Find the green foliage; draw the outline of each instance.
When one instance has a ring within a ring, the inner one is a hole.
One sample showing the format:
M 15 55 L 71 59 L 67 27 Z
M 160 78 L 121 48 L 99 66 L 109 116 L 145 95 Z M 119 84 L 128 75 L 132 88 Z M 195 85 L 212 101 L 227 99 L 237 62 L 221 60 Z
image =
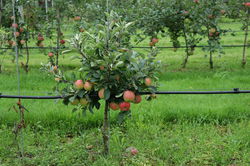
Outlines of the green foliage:
M 56 75 L 56 77 L 61 79 L 60 83 L 66 83 L 69 85 L 64 89 L 62 90 L 62 94 L 65 98 L 64 103 L 67 104 L 77 99 L 87 98 L 89 105 L 83 105 L 84 108 L 88 107 L 91 112 L 94 107 L 99 109 L 99 101 L 100 99 L 97 95 L 99 90 L 103 88 L 105 89 L 104 99 L 110 102 L 114 102 L 119 103 L 123 101 L 122 95 L 125 90 L 130 90 L 137 94 L 144 91 L 149 91 L 153 93 L 156 89 L 156 84 L 152 84 L 152 86 L 146 86 L 144 80 L 148 77 L 153 80 L 157 80 L 157 72 L 159 68 L 159 62 L 154 61 L 158 51 L 154 48 L 146 55 L 137 52 L 131 49 L 130 39 L 131 35 L 131 31 L 130 28 L 133 23 L 129 23 L 122 21 L 120 16 L 118 16 L 114 11 L 109 14 L 106 13 L 107 20 L 104 23 L 96 25 L 96 28 L 92 28 L 76 35 L 70 42 L 73 47 L 79 52 L 82 66 L 79 70 L 80 71 L 79 76 L 75 77 L 75 76 L 66 77 L 63 75 Z M 89 90 L 82 88 L 76 90 L 74 83 L 77 80 L 83 80 L 83 83 L 88 83 L 95 87 Z

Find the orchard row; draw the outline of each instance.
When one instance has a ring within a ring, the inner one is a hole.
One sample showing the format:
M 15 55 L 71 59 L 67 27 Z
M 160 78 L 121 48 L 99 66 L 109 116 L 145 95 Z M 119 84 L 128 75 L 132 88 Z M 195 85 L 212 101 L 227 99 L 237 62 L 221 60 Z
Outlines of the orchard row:
M 36 45 L 40 47 L 45 47 L 44 39 L 54 40 L 58 47 L 64 47 L 66 41 L 62 29 L 62 25 L 72 25 L 70 27 L 73 34 L 82 33 L 91 29 L 97 25 L 103 23 L 105 19 L 105 11 L 114 11 L 120 15 L 126 22 L 134 22 L 130 29 L 130 36 L 136 36 L 136 44 L 150 36 L 149 46 L 153 47 L 157 44 L 160 38 L 169 38 L 175 49 L 180 48 L 180 39 L 184 38 L 186 48 L 185 49 L 186 54 L 181 67 L 185 68 L 188 62 L 190 56 L 194 54 L 195 48 L 203 39 L 207 39 L 208 47 L 203 49 L 210 55 L 209 61 L 210 68 L 213 68 L 213 55 L 216 53 L 223 54 L 224 52 L 220 41 L 224 34 L 230 31 L 230 28 L 225 29 L 221 28 L 219 22 L 224 18 L 228 18 L 242 21 L 242 28 L 247 33 L 243 45 L 247 45 L 247 36 L 249 28 L 250 10 L 250 3 L 243 0 L 213 0 L 209 1 L 205 0 L 177 0 L 161 1 L 155 0 L 149 1 L 145 0 L 135 1 L 137 0 L 119 1 L 114 0 L 104 1 L 103 0 L 81 1 L 47 0 L 33 0 L 29 1 L 23 0 L 16 1 L 15 7 L 16 15 L 12 15 L 12 1 L 3 0 L 0 17 L 1 26 L 0 35 L 0 46 L 13 47 L 16 45 L 20 48 L 25 46 L 34 45 L 34 39 Z M 56 58 L 55 65 L 58 65 L 58 57 L 61 52 L 57 48 L 48 52 L 51 58 L 54 54 Z M 246 52 L 244 48 L 242 59 L 242 66 L 244 67 L 246 63 Z M 25 65 L 28 72 L 28 59 Z M 13 35 L 13 28 L 18 29 Z M 12 24 L 15 17 L 16 23 Z M 18 39 L 14 42 L 14 36 Z M 29 55 L 27 49 L 27 60 Z

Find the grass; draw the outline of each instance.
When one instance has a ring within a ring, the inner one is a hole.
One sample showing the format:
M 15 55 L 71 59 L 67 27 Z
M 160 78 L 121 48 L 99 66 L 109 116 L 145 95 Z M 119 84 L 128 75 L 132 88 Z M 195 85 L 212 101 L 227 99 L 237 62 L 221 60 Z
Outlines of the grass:
M 132 105 L 132 117 L 121 126 L 117 124 L 116 117 L 119 112 L 111 112 L 111 153 L 109 157 L 102 156 L 102 140 L 101 131 L 103 112 L 103 107 L 92 116 L 89 112 L 85 117 L 78 113 L 71 113 L 73 106 L 64 106 L 61 101 L 45 100 L 22 100 L 23 105 L 30 111 L 25 113 L 25 118 L 27 126 L 23 133 L 24 141 L 23 145 L 25 153 L 24 161 L 20 160 L 12 128 L 18 121 L 19 115 L 11 107 L 16 104 L 17 100 L 5 99 L 0 99 L 0 166 L 25 165 L 29 166 L 46 165 L 73 165 L 77 166 L 84 165 L 159 165 L 230 165 L 245 166 L 250 164 L 250 97 L 247 93 L 237 95 L 166 95 L 158 96 L 156 100 L 149 102 L 144 101 L 139 105 Z M 174 53 L 171 49 L 161 50 L 159 57 L 163 64 L 160 79 L 160 90 L 206 90 L 225 89 L 229 90 L 233 88 L 250 89 L 250 67 L 248 63 L 245 69 L 240 68 L 242 48 L 227 48 L 222 56 L 214 55 L 215 67 L 214 71 L 209 69 L 208 59 L 200 49 L 196 50 L 195 55 L 191 56 L 186 70 L 180 68 L 184 55 L 183 48 Z M 31 71 L 27 74 L 21 69 L 21 95 L 45 95 L 50 92 L 55 84 L 54 79 L 39 70 L 41 62 L 46 62 L 48 58 L 38 51 L 33 49 L 31 56 Z M 0 75 L 0 92 L 7 94 L 17 94 L 17 81 L 15 67 L 11 62 L 11 56 L 7 56 L 4 65 L 4 71 Z M 60 64 L 67 70 L 80 67 L 80 63 L 70 60 L 70 54 L 60 58 Z M 224 37 L 222 43 L 227 44 L 242 44 L 244 36 L 240 35 L 233 37 L 228 35 Z M 129 147 L 136 147 L 140 152 L 135 156 L 129 156 L 125 150 Z M 236 30 L 240 29 L 240 24 L 235 23 L 230 26 Z M 161 40 L 160 45 L 170 45 L 169 40 Z M 146 41 L 140 45 L 148 45 Z M 138 51 L 146 52 L 144 50 L 138 49 Z M 26 60 L 22 57 L 21 61 Z

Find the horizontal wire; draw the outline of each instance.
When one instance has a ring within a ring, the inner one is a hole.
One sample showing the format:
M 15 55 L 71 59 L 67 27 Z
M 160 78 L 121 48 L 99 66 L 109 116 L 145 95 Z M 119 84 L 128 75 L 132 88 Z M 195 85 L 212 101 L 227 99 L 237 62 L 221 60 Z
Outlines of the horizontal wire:
M 58 47 L 60 48 L 56 47 L 23 47 L 18 49 L 68 49 L 68 47 Z M 0 48 L 1 49 L 6 49 L 4 50 L 12 49 L 14 48 L 4 47 L 6 48 L 2 47 L 4 48 Z
M 55 47 L 28 47 L 28 49 L 69 49 L 69 47 L 63 47 L 59 48 Z M 250 47 L 250 45 L 222 45 L 222 47 L 228 48 L 241 47 Z M 158 46 L 157 48 L 161 49 L 166 48 L 186 48 L 186 46 L 180 46 L 176 47 L 172 46 Z M 150 46 L 132 46 L 132 48 L 153 48 Z M 209 46 L 205 45 L 201 45 L 199 46 L 193 46 L 192 47 L 201 48 L 205 48 L 203 47 L 209 48 Z M 12 48 L 0 48 L 1 49 L 14 49 Z M 24 48 L 20 48 L 22 49 L 26 49 L 26 47 L 22 47 Z M 190 46 L 188 46 L 190 47 L 192 46 Z
M 250 47 L 250 45 L 222 45 L 222 47 L 228 48 L 241 47 Z M 161 49 L 170 48 L 186 48 L 186 46 L 180 46 L 176 47 L 170 46 L 158 46 L 157 48 Z M 131 48 L 153 48 L 150 46 L 134 46 Z M 191 47 L 202 48 L 208 48 L 210 47 L 205 45 L 205 46 L 200 45 L 202 46 L 193 46 Z M 188 47 L 190 47 L 189 45 Z
M 152 93 L 153 92 L 141 92 L 138 94 L 145 95 L 149 95 L 153 94 L 162 95 L 193 95 L 210 94 L 246 94 L 250 93 L 250 90 L 239 90 L 239 88 L 234 88 L 233 90 L 229 91 L 160 91 Z M 30 96 L 12 95 L 0 95 L 0 98 L 17 99 L 63 99 L 63 96 Z

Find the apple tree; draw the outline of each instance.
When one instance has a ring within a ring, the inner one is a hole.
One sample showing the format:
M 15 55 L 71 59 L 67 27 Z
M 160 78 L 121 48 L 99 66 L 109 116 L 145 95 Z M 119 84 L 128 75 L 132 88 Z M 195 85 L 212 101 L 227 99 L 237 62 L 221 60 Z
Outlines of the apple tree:
M 204 34 L 204 36 L 207 36 L 207 40 L 208 46 L 209 47 L 203 48 L 204 51 L 209 52 L 209 61 L 210 69 L 214 69 L 213 54 L 217 52 L 220 54 L 223 54 L 224 52 L 220 42 L 221 38 L 222 35 L 228 31 L 224 29 L 223 29 L 219 26 L 219 22 L 222 15 L 224 15 L 225 14 L 221 12 L 224 8 L 223 3 L 224 5 L 224 1 L 222 0 L 213 0 L 211 1 L 201 0 L 199 1 L 203 4 L 202 7 L 203 13 L 201 18 L 200 16 L 200 20 L 202 20 L 203 26 L 204 26 L 206 30 Z
M 79 69 L 79 73 L 68 74 L 58 69 L 52 72 L 53 73 L 58 84 L 57 90 L 64 98 L 63 102 L 67 105 L 70 104 L 75 105 L 84 112 L 88 110 L 93 113 L 94 108 L 99 109 L 103 100 L 105 103 L 103 133 L 103 138 L 105 151 L 106 155 L 109 151 L 109 139 L 108 132 L 109 128 L 108 124 L 109 118 L 108 120 L 109 109 L 116 110 L 120 110 L 119 117 L 122 118 L 130 113 L 130 107 L 133 103 L 137 104 L 141 102 L 141 92 L 151 92 L 152 94 L 156 91 L 157 83 L 157 74 L 160 64 L 155 59 L 157 54 L 157 50 L 154 46 L 146 56 L 133 50 L 130 43 L 132 22 L 127 23 L 120 18 L 115 12 L 111 12 L 110 14 L 106 13 L 106 20 L 101 24 L 96 25 L 96 28 L 92 28 L 76 35 L 70 42 L 74 49 L 80 54 L 74 58 L 80 59 L 82 65 Z M 149 100 L 153 95 L 148 98 Z M 62 89 L 59 87 L 65 87 Z

